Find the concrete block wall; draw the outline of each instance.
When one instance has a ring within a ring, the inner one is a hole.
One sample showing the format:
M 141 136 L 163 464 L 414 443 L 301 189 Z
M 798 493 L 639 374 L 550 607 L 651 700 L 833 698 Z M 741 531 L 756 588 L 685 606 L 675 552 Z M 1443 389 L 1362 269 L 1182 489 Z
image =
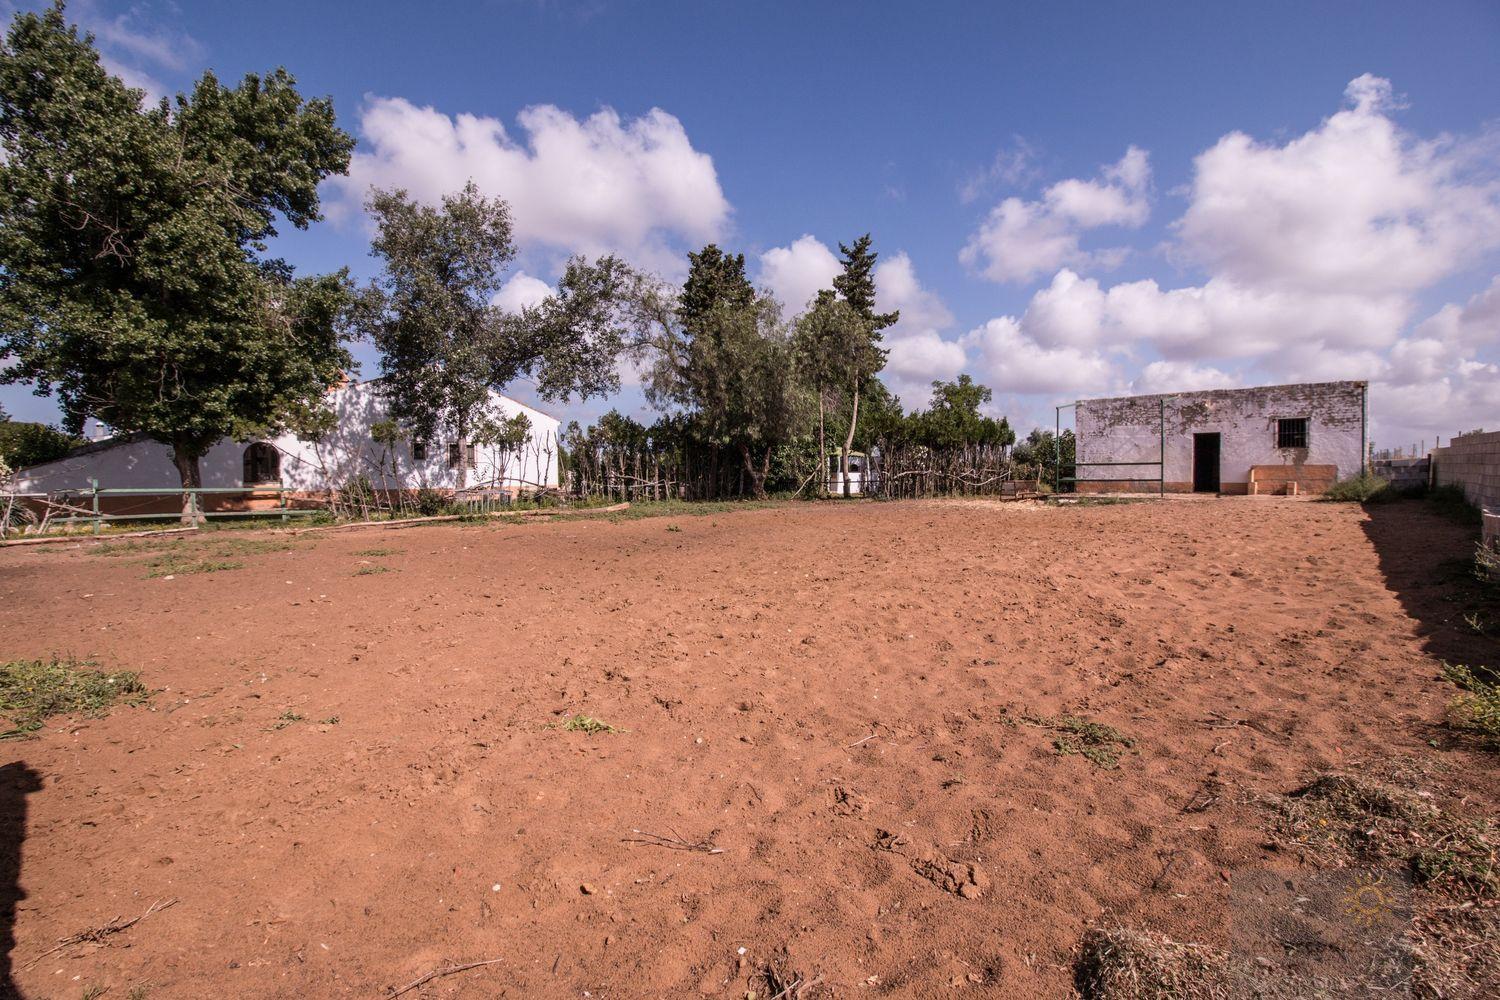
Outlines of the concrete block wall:
M 1500 512 L 1500 432 L 1461 434 L 1453 438 L 1448 446 L 1433 449 L 1430 455 L 1433 471 L 1433 484 L 1440 486 L 1454 484 L 1462 487 L 1470 502 L 1484 510 Z

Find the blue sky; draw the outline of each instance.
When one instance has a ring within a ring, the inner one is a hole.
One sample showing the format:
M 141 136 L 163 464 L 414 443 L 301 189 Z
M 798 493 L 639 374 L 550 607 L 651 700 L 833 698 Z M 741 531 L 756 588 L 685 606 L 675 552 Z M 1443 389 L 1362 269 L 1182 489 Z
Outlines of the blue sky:
M 996 408 L 1023 426 L 1051 421 L 1051 404 L 1084 396 L 1312 378 L 1371 378 L 1375 442 L 1393 445 L 1500 422 L 1500 100 L 1500 5 L 1490 2 L 1033 3 L 1029 4 L 642 3 L 503 0 L 482 3 L 90 2 L 69 7 L 96 35 L 111 67 L 158 94 L 184 87 L 206 67 L 227 79 L 285 64 L 308 94 L 332 96 L 342 124 L 362 141 L 353 179 L 327 187 L 328 220 L 276 248 L 301 269 L 370 268 L 358 194 L 367 183 L 402 184 L 428 198 L 470 176 L 512 202 L 524 242 L 514 302 L 539 295 L 568 253 L 614 250 L 672 276 L 684 251 L 710 238 L 750 256 L 753 273 L 794 311 L 827 274 L 829 247 L 870 230 L 886 264 L 882 295 L 906 317 L 892 336 L 890 382 L 910 405 L 924 402 L 926 383 L 965 370 L 996 389 Z M 0 401 L 15 417 L 53 418 L 51 403 L 10 386 Z M 616 401 L 545 407 L 584 420 L 610 405 L 641 406 L 629 389 Z

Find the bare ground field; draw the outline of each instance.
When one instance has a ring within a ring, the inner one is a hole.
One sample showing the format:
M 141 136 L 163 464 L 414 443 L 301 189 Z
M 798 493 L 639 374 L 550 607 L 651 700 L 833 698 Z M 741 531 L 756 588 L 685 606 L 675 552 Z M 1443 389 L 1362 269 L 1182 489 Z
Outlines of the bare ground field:
M 1458 621 L 1440 580 L 1472 552 L 1472 533 L 1408 502 L 1378 508 L 1250 498 L 1052 509 L 973 503 L 808 504 L 702 516 L 495 526 L 474 524 L 282 538 L 246 531 L 187 540 L 0 551 L 1 659 L 78 655 L 107 668 L 138 669 L 155 696 L 102 718 L 54 718 L 36 738 L 0 743 L 11 989 L 28 1000 L 71 1000 L 100 985 L 113 997 L 379 998 L 448 963 L 498 962 L 429 981 L 405 997 L 767 997 L 764 969 L 813 987 L 807 997 L 1073 997 L 1076 947 L 1090 925 L 1113 922 L 1222 946 L 1235 879 L 1246 869 L 1296 869 L 1300 857 L 1270 843 L 1265 803 L 1323 772 L 1415 768 L 1441 799 L 1473 817 L 1500 816 L 1496 759 L 1449 726 L 1441 660 L 1495 663 L 1495 641 Z M 1095 719 L 1129 738 L 1113 769 L 1071 752 L 1051 720 Z M 47 953 L 59 939 L 178 900 L 117 935 Z M 580 713 L 619 730 L 588 733 L 564 725 Z M 241 566 L 190 574 L 194 560 Z

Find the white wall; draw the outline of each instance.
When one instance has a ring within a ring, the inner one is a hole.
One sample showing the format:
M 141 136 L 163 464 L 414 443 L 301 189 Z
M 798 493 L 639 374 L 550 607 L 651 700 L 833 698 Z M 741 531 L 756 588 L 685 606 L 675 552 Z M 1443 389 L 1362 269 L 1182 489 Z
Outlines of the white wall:
M 426 461 L 414 463 L 409 442 L 398 442 L 393 455 L 371 438 L 370 428 L 388 415 L 375 383 L 353 383 L 332 392 L 336 428 L 320 441 L 304 441 L 291 434 L 269 440 L 281 452 L 281 485 L 297 489 L 315 491 L 336 487 L 363 473 L 378 489 L 455 488 L 458 480 L 457 470 L 448 467 L 446 439 L 428 443 Z M 102 442 L 72 456 L 17 472 L 9 488 L 17 492 L 45 492 L 88 488 L 92 477 L 103 488 L 173 488 L 181 485 L 168 446 L 148 439 L 128 439 L 108 447 Z M 558 486 L 558 420 L 497 393 L 491 399 L 496 412 L 508 418 L 523 413 L 531 423 L 531 437 L 518 454 L 507 455 L 502 466 L 499 448 L 483 447 L 476 451 L 476 467 L 468 470 L 468 486 L 525 487 Z M 216 444 L 199 460 L 204 488 L 231 488 L 243 486 L 243 455 L 249 444 L 225 439 Z
M 1169 488 L 1192 488 L 1194 433 L 1221 434 L 1220 478 L 1228 489 L 1247 483 L 1252 465 L 1334 465 L 1339 479 L 1358 474 L 1361 464 L 1365 422 L 1364 383 L 1350 381 L 1262 387 L 1081 401 L 1077 407 L 1078 462 L 1156 461 L 1162 452 L 1161 435 L 1163 404 L 1165 409 L 1165 479 Z M 1080 467 L 1079 479 L 1117 479 L 1136 476 L 1154 483 L 1159 474 L 1155 464 L 1118 467 Z M 1309 447 L 1305 449 L 1277 448 L 1277 419 L 1299 417 L 1309 418 Z

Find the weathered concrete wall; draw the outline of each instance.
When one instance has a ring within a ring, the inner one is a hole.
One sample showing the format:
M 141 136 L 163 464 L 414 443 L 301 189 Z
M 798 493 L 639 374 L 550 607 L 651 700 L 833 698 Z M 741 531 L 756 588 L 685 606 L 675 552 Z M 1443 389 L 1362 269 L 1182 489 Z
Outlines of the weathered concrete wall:
M 1078 402 L 1076 421 L 1079 462 L 1155 462 L 1162 452 L 1161 429 L 1164 411 L 1166 490 L 1173 492 L 1192 491 L 1194 433 L 1221 434 L 1220 477 L 1223 493 L 1246 493 L 1252 465 L 1333 465 L 1340 479 L 1359 473 L 1364 443 L 1365 382 L 1346 381 L 1087 400 Z M 1156 490 L 1157 467 L 1142 464 L 1117 467 L 1079 467 L 1079 491 Z M 1308 418 L 1308 448 L 1277 448 L 1277 419 Z M 1116 479 L 1140 475 L 1141 481 L 1123 484 L 1090 484 L 1085 480 Z
M 1500 512 L 1500 432 L 1476 433 L 1455 436 L 1448 446 L 1433 449 L 1430 455 L 1433 467 L 1433 481 L 1435 485 L 1460 485 L 1470 501 L 1482 509 Z
M 1397 490 L 1421 489 L 1426 487 L 1430 480 L 1430 459 L 1426 456 L 1416 458 L 1373 459 L 1370 463 L 1370 470 L 1374 475 L 1386 480 Z
M 353 383 L 334 391 L 335 429 L 319 442 L 305 441 L 291 434 L 269 440 L 281 453 L 280 484 L 294 489 L 316 491 L 342 485 L 357 475 L 367 475 L 376 489 L 454 488 L 457 484 L 457 470 L 448 466 L 446 441 L 432 441 L 422 462 L 413 460 L 409 442 L 399 442 L 380 470 L 384 447 L 372 441 L 371 426 L 387 418 L 387 407 L 372 383 Z M 139 438 L 87 447 L 66 458 L 20 471 L 9 486 L 15 492 L 50 492 L 88 488 L 91 477 L 104 488 L 171 488 L 180 485 L 169 447 L 149 439 Z M 502 456 L 496 448 L 478 448 L 475 467 L 467 471 L 470 487 L 558 485 L 558 419 L 495 393 L 494 406 L 507 418 L 523 412 L 531 422 L 531 442 L 521 453 Z M 243 486 L 244 454 L 248 444 L 225 439 L 216 444 L 199 461 L 204 488 L 233 488 Z

